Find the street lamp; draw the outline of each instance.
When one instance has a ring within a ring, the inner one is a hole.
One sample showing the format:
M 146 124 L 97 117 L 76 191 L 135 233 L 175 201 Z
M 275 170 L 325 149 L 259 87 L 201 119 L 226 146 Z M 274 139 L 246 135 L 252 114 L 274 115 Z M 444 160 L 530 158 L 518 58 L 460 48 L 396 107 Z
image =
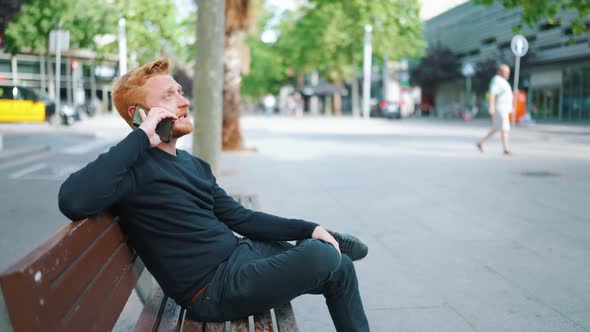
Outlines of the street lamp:
M 362 110 L 364 118 L 368 119 L 370 115 L 370 89 L 371 85 L 372 50 L 371 39 L 372 27 L 369 23 L 364 26 L 364 38 L 363 61 L 363 91 Z

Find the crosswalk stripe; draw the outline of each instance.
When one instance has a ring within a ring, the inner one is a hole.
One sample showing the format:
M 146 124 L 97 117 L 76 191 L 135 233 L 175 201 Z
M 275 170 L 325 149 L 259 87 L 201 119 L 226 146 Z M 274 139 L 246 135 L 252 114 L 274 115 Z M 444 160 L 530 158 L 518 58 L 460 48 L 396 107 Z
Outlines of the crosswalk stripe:
M 45 158 L 53 154 L 49 151 L 47 152 L 46 152 L 21 158 L 8 162 L 7 162 L 0 164 L 0 170 L 8 169 L 11 168 L 32 162 L 37 160 Z
M 95 140 L 66 148 L 60 151 L 60 153 L 67 154 L 79 155 L 84 154 L 96 149 L 102 148 L 105 146 L 113 144 L 113 140 Z
M 38 171 L 47 167 L 47 163 L 38 163 L 40 164 L 33 165 L 27 168 L 21 170 L 17 172 L 13 173 L 9 176 L 12 179 L 16 179 L 33 172 Z

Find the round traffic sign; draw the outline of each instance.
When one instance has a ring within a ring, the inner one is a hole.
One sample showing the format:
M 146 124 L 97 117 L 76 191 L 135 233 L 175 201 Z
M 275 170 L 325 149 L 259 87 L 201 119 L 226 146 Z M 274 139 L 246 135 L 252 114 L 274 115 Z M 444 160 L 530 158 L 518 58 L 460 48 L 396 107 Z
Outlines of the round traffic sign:
M 471 77 L 474 76 L 475 72 L 475 66 L 473 63 L 467 62 L 462 65 L 462 72 L 463 76 L 467 77 Z
M 528 49 L 528 43 L 527 39 L 523 36 L 521 35 L 517 35 L 512 38 L 511 43 L 511 49 L 514 55 L 518 57 L 522 57 L 523 56 L 527 53 Z

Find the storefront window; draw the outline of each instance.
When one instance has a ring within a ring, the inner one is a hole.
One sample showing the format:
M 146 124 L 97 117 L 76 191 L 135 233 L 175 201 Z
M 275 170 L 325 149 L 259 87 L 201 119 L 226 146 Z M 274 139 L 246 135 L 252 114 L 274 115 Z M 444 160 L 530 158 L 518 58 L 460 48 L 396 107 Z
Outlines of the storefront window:
M 563 95 L 563 110 L 562 119 L 572 121 L 586 120 L 590 119 L 590 67 L 586 67 L 584 68 L 565 69 L 563 86 L 564 90 Z

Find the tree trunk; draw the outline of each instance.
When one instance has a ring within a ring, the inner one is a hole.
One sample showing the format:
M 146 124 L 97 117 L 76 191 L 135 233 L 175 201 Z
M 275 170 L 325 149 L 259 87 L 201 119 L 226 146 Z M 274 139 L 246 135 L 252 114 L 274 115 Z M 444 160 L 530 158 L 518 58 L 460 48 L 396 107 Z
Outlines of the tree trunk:
M 357 118 L 360 117 L 359 98 L 359 87 L 358 80 L 355 75 L 352 79 L 352 94 L 351 98 L 352 106 L 352 111 L 353 117 Z
M 197 0 L 198 7 L 196 33 L 199 44 L 196 51 L 195 72 L 193 90 L 196 108 L 195 121 L 196 132 L 193 136 L 193 154 L 209 162 L 215 175 L 219 175 L 219 166 L 221 145 L 222 117 L 222 80 L 223 66 L 221 56 L 223 54 L 225 23 L 225 1 L 219 1 Z
M 333 103 L 334 115 L 337 116 L 341 116 L 342 112 L 342 98 L 340 94 L 341 93 L 337 93 L 333 95 Z M 336 85 L 342 88 L 344 85 L 342 80 L 339 80 L 335 82 L 335 86 Z
M 240 94 L 241 74 L 241 48 L 240 40 L 241 36 L 240 32 L 235 30 L 226 32 L 224 55 L 224 73 L 223 96 L 223 123 L 222 146 L 223 150 L 239 150 L 243 148 L 243 139 L 240 128 L 239 121 L 242 106 Z
M 304 82 L 305 78 L 303 73 L 299 72 L 298 72 L 296 76 L 297 85 L 297 89 L 302 89 L 304 86 Z
M 332 99 L 330 95 L 326 95 L 324 98 L 325 102 L 325 110 L 324 114 L 328 116 L 332 116 L 333 112 L 333 110 Z

